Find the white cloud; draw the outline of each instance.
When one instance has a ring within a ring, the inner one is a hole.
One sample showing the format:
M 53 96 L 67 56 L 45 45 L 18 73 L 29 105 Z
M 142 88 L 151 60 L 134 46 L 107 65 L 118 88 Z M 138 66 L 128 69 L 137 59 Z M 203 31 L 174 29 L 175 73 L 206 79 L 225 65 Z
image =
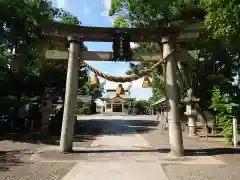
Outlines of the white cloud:
M 111 0 L 102 0 L 102 4 L 104 5 L 104 9 L 105 11 L 109 11 L 111 7 Z
M 118 86 L 118 84 L 121 84 L 119 83 L 108 81 L 106 81 L 106 83 L 104 87 L 106 89 L 116 89 Z M 131 83 L 129 82 L 125 82 L 127 83 L 121 83 L 122 84 L 124 89 L 127 89 L 128 87 Z
M 83 12 L 85 13 L 89 13 L 90 12 L 90 8 L 86 6 L 83 7 Z
M 64 8 L 66 4 L 66 1 L 68 0 L 57 0 L 57 7 L 60 8 Z
M 100 15 L 103 16 L 109 16 L 108 13 L 108 11 L 104 10 L 106 11 L 101 12 Z
M 132 87 L 135 88 L 142 88 L 143 79 L 145 78 L 141 78 L 137 80 L 132 82 Z M 151 78 L 149 78 L 150 80 L 151 82 Z
M 143 78 L 141 78 L 137 80 L 132 82 L 133 83 L 130 82 L 122 83 L 124 89 L 126 89 L 132 84 L 131 91 L 130 89 L 131 93 L 131 96 L 136 98 L 138 100 L 145 100 L 149 99 L 152 95 L 152 88 L 142 88 L 142 86 Z M 106 83 L 104 87 L 106 89 L 116 89 L 119 83 L 108 81 L 106 81 Z
M 143 78 L 141 78 L 139 79 L 131 82 L 121 83 L 123 85 L 124 89 L 128 88 L 129 84 L 130 86 L 131 84 L 132 88 L 142 88 Z M 119 83 L 108 81 L 106 81 L 106 83 L 104 87 L 107 89 L 117 88 L 118 84 L 121 84 Z M 151 78 L 149 78 L 150 80 L 151 82 Z M 105 80 L 101 81 L 102 82 Z
M 141 78 L 137 80 L 132 82 L 132 85 L 131 94 L 134 98 L 135 96 L 137 100 L 148 100 L 152 95 L 152 89 L 151 87 L 147 88 L 142 88 L 143 78 Z M 151 82 L 151 78 L 149 78 L 150 80 Z
M 152 89 L 150 88 L 132 88 L 131 91 L 131 96 L 136 98 L 136 100 L 148 100 L 152 95 Z
M 99 15 L 103 16 L 108 17 L 108 18 L 112 23 L 113 21 L 113 17 L 109 16 L 109 11 L 111 7 L 111 0 L 101 0 L 101 4 L 102 3 L 104 7 L 104 11 L 100 13 L 102 14 Z
M 141 88 L 142 86 L 143 78 L 141 78 L 137 80 L 132 82 L 132 87 L 137 88 Z

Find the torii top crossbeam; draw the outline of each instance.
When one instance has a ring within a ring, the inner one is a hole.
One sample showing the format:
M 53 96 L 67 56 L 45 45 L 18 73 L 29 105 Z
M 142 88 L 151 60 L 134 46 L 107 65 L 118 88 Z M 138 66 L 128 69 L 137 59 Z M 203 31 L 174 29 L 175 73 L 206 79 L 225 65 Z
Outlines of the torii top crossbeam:
M 73 36 L 82 40 L 82 41 L 105 42 L 112 42 L 115 34 L 119 32 L 127 32 L 132 42 L 161 42 L 161 37 L 166 36 L 174 36 L 177 42 L 184 42 L 189 41 L 196 38 L 196 34 L 200 29 L 204 29 L 202 23 L 198 23 L 185 25 L 172 25 L 171 27 L 153 28 L 122 28 L 100 27 L 94 27 L 74 25 L 69 25 L 56 22 L 49 22 L 44 24 L 42 29 L 43 35 L 48 36 L 54 37 L 58 39 L 65 39 L 70 36 Z

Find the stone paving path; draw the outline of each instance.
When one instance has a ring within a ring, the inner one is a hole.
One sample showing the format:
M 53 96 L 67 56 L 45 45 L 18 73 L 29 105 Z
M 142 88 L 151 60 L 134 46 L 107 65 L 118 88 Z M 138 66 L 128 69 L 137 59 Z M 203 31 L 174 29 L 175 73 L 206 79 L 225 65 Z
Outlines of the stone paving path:
M 102 120 L 102 133 L 93 142 L 89 148 L 83 147 L 77 147 L 74 149 L 77 153 L 69 154 L 62 154 L 56 153 L 57 147 L 48 147 L 43 149 L 41 153 L 32 156 L 32 161 L 49 162 L 57 162 L 61 163 L 68 162 L 66 163 L 73 162 L 77 163 L 64 177 L 62 180 L 93 180 L 97 179 L 102 180 L 114 179 L 137 180 L 172 180 L 185 179 L 200 176 L 199 180 L 201 178 L 200 174 L 196 175 L 196 168 L 192 171 L 193 167 L 204 167 L 213 168 L 226 167 L 225 162 L 215 158 L 215 157 L 198 154 L 190 155 L 180 158 L 174 157 L 168 154 L 168 143 L 165 134 L 164 136 L 160 135 L 158 126 L 154 123 L 155 128 L 146 130 L 138 127 L 144 124 L 151 127 L 151 123 L 147 122 L 148 117 L 137 117 L 141 119 L 134 117 L 108 117 Z M 187 142 L 188 147 L 193 148 L 195 147 L 188 141 Z M 154 139 L 160 143 L 156 146 Z M 200 142 L 197 148 L 201 148 L 202 144 Z M 210 179 L 202 175 L 203 179 Z M 151 133 L 155 136 L 150 137 Z M 178 172 L 179 168 L 182 172 Z M 153 132 L 158 132 L 157 135 Z M 203 172 L 200 169 L 199 172 Z M 162 140 L 159 135 L 163 138 Z
M 163 133 L 158 121 L 154 117 L 148 116 L 133 116 L 129 117 L 125 116 L 97 116 L 91 117 L 79 117 L 79 121 L 87 121 L 82 124 L 95 128 L 93 125 L 96 125 L 100 133 L 87 147 L 83 146 L 74 147 L 75 153 L 65 154 L 59 154 L 59 146 L 46 146 L 37 153 L 31 156 L 31 160 L 36 164 L 58 164 L 62 167 L 72 164 L 73 166 L 64 177 L 52 178 L 58 180 L 76 180 L 80 179 L 89 180 L 102 179 L 107 180 L 118 179 L 135 180 L 133 179 L 144 180 L 192 180 L 240 180 L 240 157 L 240 153 L 234 154 L 220 150 L 220 154 L 216 153 L 214 148 L 221 148 L 219 146 L 196 139 L 184 137 L 184 146 L 188 153 L 186 156 L 179 158 L 169 155 L 168 131 Z M 205 154 L 210 149 L 211 154 Z
M 144 156 L 140 155 L 122 157 L 119 159 L 115 157 L 109 159 L 104 161 L 100 157 L 98 161 L 90 161 L 88 160 L 79 162 L 62 180 L 78 180 L 82 179 L 87 180 L 96 180 L 94 179 L 103 180 L 123 180 L 146 180 L 146 176 L 148 180 L 156 180 L 160 178 L 162 180 L 166 180 L 168 179 L 160 164 L 157 160 L 150 155 L 144 153 Z M 135 151 L 139 150 L 150 149 L 151 147 L 140 135 L 136 133 L 134 128 L 127 125 L 125 121 L 119 121 L 116 123 L 114 123 L 109 126 L 104 128 L 102 133 L 104 134 L 96 139 L 91 146 L 93 148 L 98 148 L 98 150 L 115 150 L 119 151 L 124 150 L 128 151 L 135 150 Z M 111 134 L 111 132 L 127 132 L 127 134 L 123 134 L 115 135 Z M 105 121 L 111 121 L 110 119 Z M 144 171 L 144 174 L 140 173 Z
M 184 138 L 184 148 L 194 153 L 181 158 L 172 157 L 168 153 L 169 151 L 168 132 L 163 132 L 158 121 L 156 121 L 154 116 L 113 116 L 93 116 L 79 118 L 85 127 L 90 130 L 87 138 L 79 138 L 78 144 L 75 144 L 76 153 L 66 154 L 60 154 L 58 151 L 58 146 L 44 146 L 43 149 L 41 144 L 36 144 L 7 141 L 0 141 L 1 152 L 0 157 L 0 180 L 49 180 L 104 179 L 140 179 L 187 180 L 240 180 L 240 152 L 232 154 L 231 150 L 227 152 L 221 149 L 220 153 L 215 153 L 215 149 L 211 148 L 220 148 L 220 146 L 196 139 Z M 100 133 L 95 140 L 96 134 L 90 133 L 96 126 Z M 212 155 L 205 154 L 205 151 L 210 148 Z M 37 154 L 35 150 L 40 148 L 41 149 Z M 84 118 L 89 119 L 84 122 Z

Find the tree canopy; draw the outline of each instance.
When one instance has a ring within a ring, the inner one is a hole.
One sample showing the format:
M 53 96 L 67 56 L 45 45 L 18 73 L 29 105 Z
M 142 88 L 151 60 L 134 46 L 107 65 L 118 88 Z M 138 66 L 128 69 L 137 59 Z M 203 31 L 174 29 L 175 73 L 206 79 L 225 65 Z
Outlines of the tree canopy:
M 197 58 L 194 62 L 184 63 L 180 63 L 184 70 L 190 86 L 194 91 L 195 95 L 200 98 L 200 105 L 204 110 L 208 110 L 216 104 L 216 98 L 221 99 L 222 95 L 230 97 L 233 102 L 239 104 L 240 102 L 238 98 L 239 94 L 239 57 L 240 17 L 240 1 L 230 0 L 160 0 L 138 0 L 134 1 L 130 0 L 112 0 L 111 8 L 108 15 L 116 16 L 113 26 L 124 27 L 160 27 L 168 24 L 177 23 L 181 24 L 186 23 L 194 23 L 203 22 L 205 27 L 200 33 L 199 37 L 191 44 L 189 44 L 189 48 L 197 50 Z M 162 83 L 163 75 L 163 70 L 160 66 L 152 75 L 153 81 L 153 95 L 152 99 L 160 99 L 164 94 L 164 84 Z M 136 51 L 144 51 L 153 52 L 159 49 L 159 45 L 152 43 L 139 43 L 139 47 Z M 136 65 L 131 65 L 128 74 L 133 74 L 137 72 L 147 64 L 141 63 Z M 177 84 L 181 92 L 186 92 L 187 84 L 178 76 Z M 229 116 L 223 116 L 223 114 L 219 114 L 218 118 L 222 118 L 225 123 L 230 123 Z M 219 108 L 219 112 L 229 105 L 227 101 Z M 227 137 L 230 133 L 225 133 Z M 223 127 L 231 127 L 228 125 Z M 179 95 L 185 95 L 183 93 Z
M 29 97 L 38 96 L 43 97 L 46 92 L 46 88 L 58 96 L 64 97 L 65 82 L 67 66 L 67 61 L 62 60 L 54 61 L 45 60 L 45 50 L 50 49 L 55 49 L 64 50 L 68 48 L 68 44 L 65 42 L 56 41 L 45 38 L 42 34 L 42 24 L 48 21 L 58 21 L 67 24 L 80 24 L 79 19 L 70 13 L 58 8 L 53 7 L 50 2 L 43 0 L 35 0 L 31 1 L 27 0 L 12 0 L 10 1 L 0 1 L 0 71 L 1 75 L 0 82 L 3 88 L 0 91 L 0 97 L 7 99 L 11 98 L 20 100 L 23 97 Z M 87 70 L 80 66 L 79 71 L 81 78 L 79 78 L 79 88 L 82 88 L 88 79 L 87 75 Z
M 231 3 L 225 3 L 229 1 L 205 0 L 167 0 L 160 1 L 156 0 L 147 1 L 139 0 L 135 1 L 127 0 L 112 0 L 111 8 L 108 14 L 116 16 L 113 26 L 138 27 L 160 27 L 167 23 L 177 22 L 180 23 L 205 22 L 206 29 L 201 33 L 199 38 L 195 42 L 193 48 L 199 50 L 198 54 L 198 58 L 196 62 L 192 62 L 191 65 L 183 64 L 184 67 L 190 79 L 191 85 L 199 96 L 205 100 L 209 99 L 210 88 L 217 84 L 229 89 L 229 86 L 232 86 L 233 77 L 237 76 L 238 72 L 238 46 L 235 41 L 239 36 L 239 3 L 235 1 L 231 1 Z M 150 43 L 141 43 L 137 51 L 146 51 L 154 52 L 159 48 L 158 44 Z M 127 73 L 130 74 L 134 73 L 147 64 L 143 63 L 131 67 Z M 157 69 L 158 76 L 153 74 L 153 80 L 161 82 L 160 76 L 162 72 L 161 68 Z M 209 90 L 205 95 L 202 95 L 202 89 L 206 89 L 207 86 Z M 231 12 L 235 12 L 229 16 L 227 15 Z M 230 47 L 229 42 L 234 42 Z M 203 69 L 205 70 L 203 75 Z M 153 88 L 154 91 L 155 84 Z

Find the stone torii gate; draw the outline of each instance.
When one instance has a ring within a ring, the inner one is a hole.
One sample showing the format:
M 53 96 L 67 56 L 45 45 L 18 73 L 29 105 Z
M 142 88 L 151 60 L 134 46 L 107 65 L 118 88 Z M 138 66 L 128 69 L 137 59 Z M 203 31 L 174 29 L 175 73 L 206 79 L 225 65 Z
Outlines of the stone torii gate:
M 73 145 L 73 133 L 75 121 L 75 110 L 77 102 L 78 76 L 78 70 L 80 61 L 86 60 L 99 61 L 112 61 L 112 52 L 98 52 L 80 51 L 84 41 L 101 42 L 112 42 L 114 35 L 118 32 L 127 32 L 132 42 L 157 42 L 162 44 L 162 53 L 160 52 L 151 54 L 147 53 L 134 53 L 132 59 L 136 61 L 143 61 L 156 62 L 166 57 L 168 58 L 165 65 L 166 73 L 166 92 L 170 108 L 169 131 L 170 147 L 171 153 L 178 156 L 182 156 L 184 153 L 182 134 L 180 121 L 179 119 L 178 96 L 176 84 L 176 62 L 170 54 L 174 51 L 174 45 L 184 46 L 186 42 L 192 41 L 197 35 L 197 31 L 199 31 L 199 24 L 194 24 L 191 26 L 180 26 L 176 25 L 169 27 L 164 27 L 155 29 L 147 28 L 114 28 L 92 27 L 62 24 L 55 22 L 51 22 L 43 25 L 43 35 L 59 40 L 68 41 L 70 45 L 68 52 L 62 52 L 55 50 L 48 50 L 45 55 L 47 59 L 68 59 L 68 68 L 67 73 L 65 94 L 64 109 L 60 145 L 60 151 L 63 153 L 72 151 Z

